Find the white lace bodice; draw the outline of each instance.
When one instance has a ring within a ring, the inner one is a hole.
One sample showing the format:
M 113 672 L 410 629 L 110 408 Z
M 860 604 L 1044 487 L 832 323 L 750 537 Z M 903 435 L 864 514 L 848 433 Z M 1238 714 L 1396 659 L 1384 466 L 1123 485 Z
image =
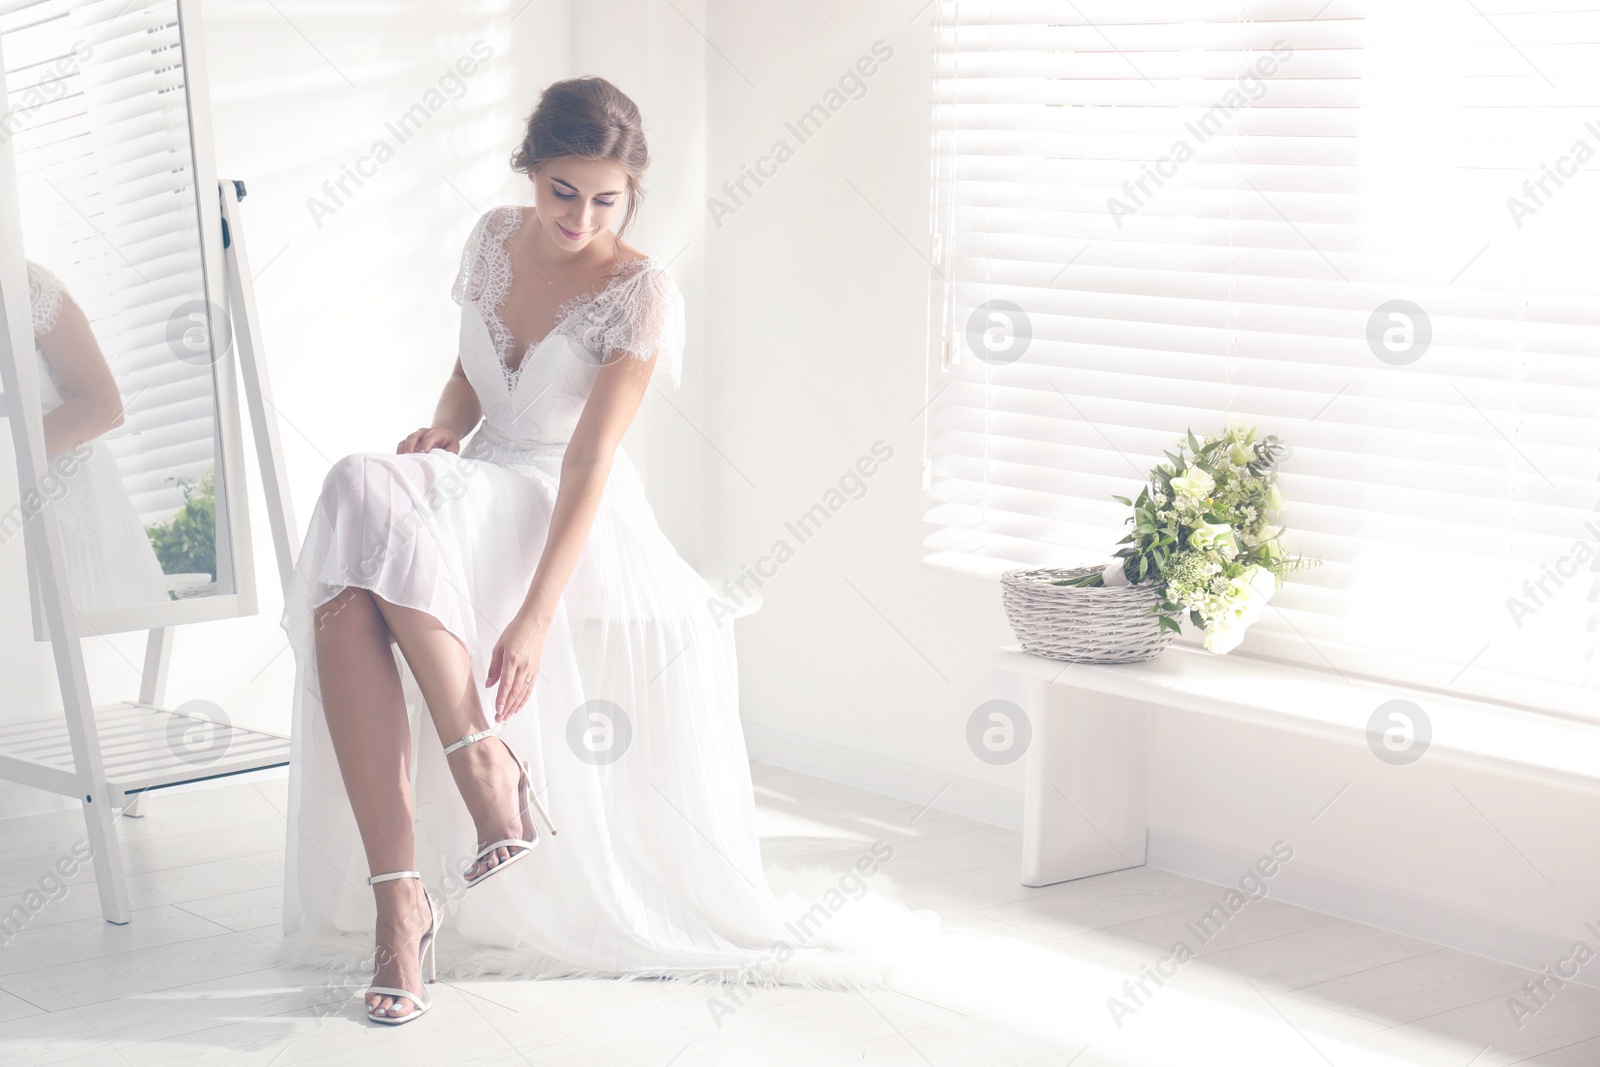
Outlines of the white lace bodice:
M 518 207 L 507 205 L 488 210 L 477 222 L 466 244 L 451 296 L 461 305 L 460 352 L 463 370 L 481 402 L 485 421 L 467 454 L 502 459 L 518 451 L 545 451 L 565 445 L 570 439 L 601 364 L 619 350 L 634 359 L 655 358 L 674 386 L 680 383 L 685 320 L 682 296 L 665 266 L 650 255 L 617 264 L 599 291 L 580 294 L 557 309 L 556 324 L 545 337 L 530 345 L 513 370 L 515 341 L 498 313 L 511 285 L 512 268 L 505 240 L 523 224 Z

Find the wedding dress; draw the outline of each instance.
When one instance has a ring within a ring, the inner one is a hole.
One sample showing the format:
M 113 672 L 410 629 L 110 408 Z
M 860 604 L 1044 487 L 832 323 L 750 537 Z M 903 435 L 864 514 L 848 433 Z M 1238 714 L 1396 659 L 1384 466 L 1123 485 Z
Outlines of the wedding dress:
M 582 554 L 546 636 L 533 693 L 500 733 L 531 767 L 532 784 L 559 830 L 515 864 L 466 894 L 461 881 L 478 839 L 407 663 L 394 645 L 410 722 L 418 869 L 448 911 L 437 948 L 440 969 L 452 975 L 673 977 L 747 985 L 796 984 L 849 989 L 880 985 L 887 958 L 930 934 L 938 918 L 868 894 L 830 892 L 826 906 L 792 893 L 774 896 L 760 854 L 750 771 L 738 713 L 734 632 L 716 592 L 679 556 L 658 525 L 633 462 L 619 446 Z M 678 385 L 685 329 L 682 297 L 665 266 L 651 256 L 618 263 L 598 292 L 584 293 L 561 307 L 555 327 L 510 367 L 513 342 L 497 311 L 512 282 L 506 239 L 523 223 L 519 209 L 507 205 L 482 216 L 469 236 L 452 294 L 461 307 L 459 354 L 485 416 L 460 453 L 355 453 L 336 461 L 327 476 L 286 594 L 283 621 L 297 660 L 289 788 L 282 961 L 347 967 L 353 986 L 369 977 L 374 909 L 365 857 L 326 726 L 316 674 L 313 609 L 350 584 L 434 616 L 467 647 L 486 721 L 493 723 L 495 690 L 483 686 L 494 644 L 526 596 L 549 529 L 563 454 L 603 358 L 616 350 L 656 362 L 655 373 Z
M 170 601 L 165 575 L 146 531 L 131 502 L 117 461 L 102 437 L 49 458 L 49 464 L 61 481 L 54 497 L 71 601 L 77 610 L 90 611 Z M 60 280 L 44 266 L 27 261 L 32 328 L 35 338 L 53 329 L 62 307 L 64 288 Z M 57 408 L 69 397 L 66 389 L 36 340 L 42 417 Z

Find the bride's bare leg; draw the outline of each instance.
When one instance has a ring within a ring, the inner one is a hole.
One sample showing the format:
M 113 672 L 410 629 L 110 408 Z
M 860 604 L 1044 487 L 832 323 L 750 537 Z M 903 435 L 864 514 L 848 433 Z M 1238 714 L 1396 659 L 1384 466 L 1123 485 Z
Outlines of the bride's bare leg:
M 392 636 L 368 589 L 348 587 L 316 610 L 316 650 L 320 688 L 328 729 L 366 853 L 370 874 L 415 869 L 413 810 L 409 766 L 410 734 L 399 677 L 391 648 Z M 374 984 L 420 990 L 421 972 L 415 943 L 431 919 L 421 881 L 407 877 L 374 884 L 377 918 Z M 412 1000 L 374 993 L 367 998 L 367 1005 L 398 1017 L 416 1010 Z
M 490 725 L 479 703 L 469 655 L 460 641 L 433 616 L 425 612 L 395 604 L 373 594 L 373 598 L 405 656 L 428 707 L 442 745 L 448 746 L 465 735 L 487 730 Z M 450 755 L 447 763 L 483 843 L 521 835 L 522 818 L 517 809 L 519 771 L 504 745 L 492 740 L 463 747 Z M 510 857 L 512 850 L 504 846 L 465 871 L 470 879 Z

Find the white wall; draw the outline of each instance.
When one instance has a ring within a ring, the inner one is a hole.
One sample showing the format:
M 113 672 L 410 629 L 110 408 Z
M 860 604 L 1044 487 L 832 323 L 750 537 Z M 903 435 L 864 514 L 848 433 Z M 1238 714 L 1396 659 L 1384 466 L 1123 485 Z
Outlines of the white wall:
M 764 583 L 765 608 L 739 625 L 743 708 L 754 755 L 849 782 L 1014 826 L 1020 823 L 1021 764 L 995 768 L 976 759 L 964 743 L 966 718 L 984 700 L 1023 697 L 1021 687 L 987 667 L 993 647 L 1013 643 L 995 583 L 922 567 L 920 470 L 927 285 L 931 12 L 908 5 L 712 0 L 709 28 L 710 194 L 753 162 L 879 38 L 894 48 L 893 58 L 740 209 L 710 231 L 708 405 L 718 450 L 706 454 L 711 556 L 726 573 L 757 562 L 782 537 L 795 551 Z M 1284 899 L 1536 967 L 1570 948 L 1586 920 L 1600 920 L 1600 801 L 1480 774 L 1381 764 L 1367 751 L 1212 719 L 1163 712 L 1154 718 L 1150 858 L 1158 866 L 1230 884 L 1276 839 L 1290 840 L 1297 856 L 1272 889 Z M 799 543 L 783 525 L 818 501 L 878 437 L 892 445 L 893 455 L 809 542 Z M 1314 825 L 1309 822 L 1346 782 L 1351 788 Z
M 717 448 L 706 456 L 711 556 L 723 573 L 765 569 L 763 610 L 740 624 L 742 695 L 752 743 L 764 753 L 818 751 L 814 741 L 872 756 L 861 772 L 882 771 L 880 760 L 900 761 L 895 777 L 927 798 L 949 785 L 941 802 L 1000 821 L 1015 820 L 1020 767 L 994 768 L 978 761 L 964 744 L 965 717 L 982 701 L 1017 693 L 986 666 L 992 647 L 1011 641 L 995 586 L 921 565 L 920 467 L 928 289 L 930 14 L 912 6 L 743 2 L 711 4 L 709 74 L 712 135 L 707 195 L 729 200 L 720 189 L 785 139 L 794 155 L 711 231 L 709 403 Z M 819 101 L 878 40 L 894 52 L 817 133 L 803 144 L 786 126 Z M 821 501 L 880 438 L 892 451 L 856 494 L 846 491 L 821 529 L 804 542 L 785 526 Z M 779 540 L 787 542 L 793 558 L 767 564 Z

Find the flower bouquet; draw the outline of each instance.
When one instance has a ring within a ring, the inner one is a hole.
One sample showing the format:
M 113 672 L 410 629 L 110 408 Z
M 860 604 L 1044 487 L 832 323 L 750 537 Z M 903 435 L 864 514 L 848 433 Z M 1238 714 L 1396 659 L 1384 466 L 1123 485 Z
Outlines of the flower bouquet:
M 1234 649 L 1287 574 L 1322 562 L 1287 552 L 1282 528 L 1269 521 L 1283 503 L 1276 484 L 1278 464 L 1288 449 L 1274 436 L 1258 437 L 1258 431 L 1230 419 L 1223 432 L 1197 439 L 1191 430 L 1153 471 L 1137 498 L 1114 497 L 1132 508 L 1131 529 L 1111 565 L 1058 579 L 1052 584 L 1082 588 L 1129 586 L 1152 587 L 1157 599 L 1152 609 L 1161 632 L 1179 633 L 1183 615 L 1204 632 L 1204 648 L 1219 655 Z

